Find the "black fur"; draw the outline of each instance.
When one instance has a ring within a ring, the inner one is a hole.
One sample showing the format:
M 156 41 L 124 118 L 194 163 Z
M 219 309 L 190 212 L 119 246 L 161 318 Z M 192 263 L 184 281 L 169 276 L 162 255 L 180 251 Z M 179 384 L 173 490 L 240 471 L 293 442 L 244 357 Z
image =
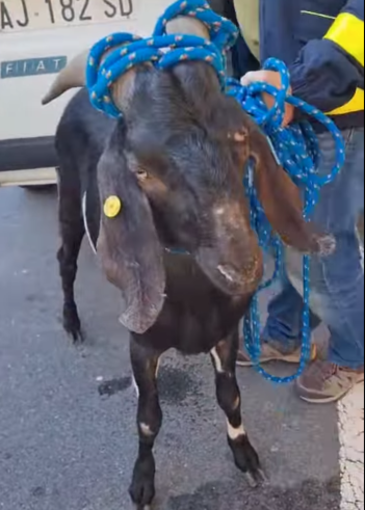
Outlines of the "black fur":
M 87 192 L 91 234 L 98 246 L 98 253 L 109 280 L 121 289 L 126 303 L 121 320 L 131 329 L 131 359 L 136 382 L 139 389 L 138 422 L 140 446 L 130 491 L 132 499 L 141 509 L 151 504 L 155 493 L 155 464 L 152 450 L 162 422 L 156 383 L 158 360 L 171 347 L 185 354 L 212 353 L 216 375 L 218 400 L 232 429 L 239 430 L 241 426 L 240 395 L 235 375 L 239 321 L 246 312 L 262 274 L 262 259 L 256 238 L 249 225 L 249 217 L 242 184 L 243 169 L 250 155 L 256 158 L 266 157 L 260 172 L 277 167 L 259 130 L 235 102 L 221 94 L 218 81 L 208 65 L 200 63 L 181 64 L 169 73 L 143 68 L 137 73 L 125 107 L 125 119 L 117 122 L 92 109 L 85 90 L 80 91 L 66 109 L 57 132 L 57 148 L 60 160 L 59 177 L 60 210 L 59 214 L 62 242 L 58 257 L 64 292 L 64 327 L 75 340 L 81 338 L 81 327 L 73 292 L 79 250 L 84 233 L 81 205 L 83 195 Z M 229 441 L 237 466 L 254 480 L 260 479 L 260 462 L 245 433 Z M 103 201 L 111 194 L 119 195 L 124 205 L 119 217 L 110 220 L 102 214 Z M 284 197 L 279 206 L 285 212 L 294 210 Z M 265 187 L 264 175 L 259 176 L 258 183 Z M 270 202 L 270 189 L 262 194 Z M 272 185 L 282 177 L 278 172 Z M 297 235 L 295 216 L 293 238 Z M 177 249 L 187 253 L 172 253 Z M 269 203 L 271 213 L 275 208 Z

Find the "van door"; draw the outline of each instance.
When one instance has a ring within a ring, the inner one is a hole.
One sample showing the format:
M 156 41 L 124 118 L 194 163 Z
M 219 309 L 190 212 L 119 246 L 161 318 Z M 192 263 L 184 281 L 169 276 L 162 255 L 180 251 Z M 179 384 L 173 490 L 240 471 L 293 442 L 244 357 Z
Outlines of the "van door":
M 57 124 L 65 106 L 74 92 L 70 92 L 47 107 L 41 107 L 41 101 L 59 71 L 79 52 L 91 46 L 99 39 L 113 32 L 130 32 L 146 36 L 150 35 L 158 18 L 171 3 L 171 0 L 0 0 L 0 186 L 2 172 L 26 169 L 37 169 L 56 166 L 53 144 L 53 138 Z

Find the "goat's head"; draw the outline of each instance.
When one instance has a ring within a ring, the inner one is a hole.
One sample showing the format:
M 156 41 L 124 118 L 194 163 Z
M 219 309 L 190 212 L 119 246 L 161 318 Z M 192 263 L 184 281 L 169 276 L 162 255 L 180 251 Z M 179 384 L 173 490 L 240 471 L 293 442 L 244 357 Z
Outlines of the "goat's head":
M 114 87 L 114 100 L 123 109 L 124 119 L 119 122 L 99 163 L 98 174 L 101 203 L 113 195 L 118 196 L 124 207 L 116 218 L 102 217 L 98 253 L 109 280 L 124 291 L 126 308 L 120 320 L 131 330 L 140 333 L 145 331 L 154 323 L 163 306 L 166 285 L 163 258 L 164 247 L 185 250 L 193 255 L 202 269 L 214 284 L 229 295 L 248 295 L 254 292 L 262 277 L 262 256 L 256 236 L 250 227 L 249 212 L 242 185 L 244 168 L 250 157 L 256 160 L 256 181 L 259 197 L 273 227 L 287 243 L 303 251 L 320 251 L 323 245 L 321 237 L 317 236 L 303 220 L 299 192 L 286 174 L 277 164 L 266 140 L 256 125 L 242 110 L 236 101 L 223 95 L 215 72 L 206 62 L 183 62 L 170 71 L 159 71 L 151 66 L 141 66 L 125 75 Z M 179 26 L 179 31 L 197 31 L 195 20 L 187 20 L 184 30 Z

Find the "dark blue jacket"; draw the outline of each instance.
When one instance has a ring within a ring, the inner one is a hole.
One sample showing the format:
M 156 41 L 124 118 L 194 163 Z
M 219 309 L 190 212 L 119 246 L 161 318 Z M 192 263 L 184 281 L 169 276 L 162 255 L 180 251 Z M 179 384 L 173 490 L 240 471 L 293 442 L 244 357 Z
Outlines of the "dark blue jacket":
M 260 26 L 261 64 L 269 57 L 275 57 L 285 62 L 290 67 L 293 93 L 333 117 L 340 128 L 363 127 L 364 119 L 364 0 L 260 0 Z M 251 53 L 243 38 L 240 38 L 233 52 L 233 61 L 236 77 L 243 76 L 246 72 L 258 69 L 260 65 Z M 226 0 L 226 16 L 237 23 L 232 0 Z

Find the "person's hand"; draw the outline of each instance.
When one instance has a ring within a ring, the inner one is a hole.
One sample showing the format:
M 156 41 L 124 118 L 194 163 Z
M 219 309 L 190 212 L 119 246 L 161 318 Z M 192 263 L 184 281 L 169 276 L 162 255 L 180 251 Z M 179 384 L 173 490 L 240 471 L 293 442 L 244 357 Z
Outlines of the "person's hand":
M 248 86 L 257 82 L 265 82 L 273 86 L 279 90 L 282 86 L 280 73 L 274 71 L 264 70 L 254 72 L 250 72 L 243 76 L 241 80 L 241 85 Z M 283 127 L 287 126 L 293 121 L 295 108 L 291 104 L 286 103 L 286 109 L 283 123 Z M 276 99 L 271 95 L 266 93 L 262 95 L 267 106 L 271 109 L 274 105 Z

